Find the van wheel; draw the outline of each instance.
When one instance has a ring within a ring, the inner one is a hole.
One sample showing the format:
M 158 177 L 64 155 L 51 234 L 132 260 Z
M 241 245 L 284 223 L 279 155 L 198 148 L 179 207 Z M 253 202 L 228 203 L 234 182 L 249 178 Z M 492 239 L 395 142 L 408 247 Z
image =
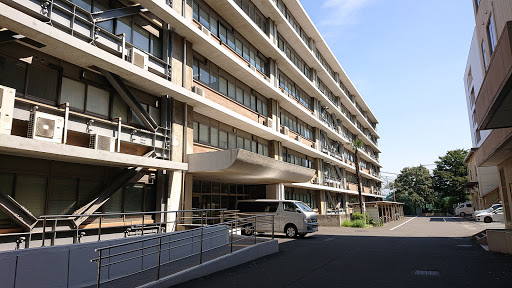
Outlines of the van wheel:
M 241 232 L 242 235 L 250 236 L 254 233 L 254 229 L 252 225 L 250 224 L 246 224 L 248 225 L 243 226 Z
M 465 217 L 466 214 L 463 212 L 462 211 L 459 215 L 462 217 Z
M 484 222 L 487 223 L 491 223 L 492 222 L 492 218 L 488 216 L 484 218 Z
M 297 228 L 292 224 L 287 224 L 285 228 L 285 233 L 287 237 L 292 238 L 297 237 L 298 233 Z

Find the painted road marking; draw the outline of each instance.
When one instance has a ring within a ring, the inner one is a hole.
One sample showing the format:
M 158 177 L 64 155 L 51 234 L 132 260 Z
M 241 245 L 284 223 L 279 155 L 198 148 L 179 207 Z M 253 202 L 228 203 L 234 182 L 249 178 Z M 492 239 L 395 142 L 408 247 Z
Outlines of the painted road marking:
M 438 276 L 440 275 L 439 271 L 420 270 L 415 270 L 414 273 L 415 275 L 428 276 Z
M 456 246 L 460 247 L 471 247 L 474 245 L 462 244 L 460 244 Z
M 446 222 L 446 219 L 443 217 L 444 222 Z
M 418 217 L 416 215 L 414 218 L 410 219 L 407 221 L 395 227 L 390 229 L 390 231 L 391 231 L 403 225 L 416 218 Z
M 322 240 L 326 242 L 329 241 L 336 239 L 334 238 L 328 238 L 326 239 Z

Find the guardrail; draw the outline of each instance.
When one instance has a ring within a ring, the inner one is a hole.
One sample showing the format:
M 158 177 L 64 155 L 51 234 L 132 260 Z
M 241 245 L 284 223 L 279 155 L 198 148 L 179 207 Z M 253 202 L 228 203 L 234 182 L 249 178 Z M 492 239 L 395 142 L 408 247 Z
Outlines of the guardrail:
M 190 210 L 166 211 L 131 212 L 119 213 L 102 213 L 75 215 L 44 215 L 39 217 L 30 231 L 24 232 L 0 234 L 0 244 L 10 242 L 2 239 L 11 238 L 16 250 L 21 248 L 24 243 L 24 248 L 30 248 L 33 241 L 41 241 L 40 247 L 46 246 L 49 238 L 51 247 L 55 245 L 59 234 L 65 238 L 72 239 L 72 244 L 80 243 L 84 236 L 97 236 L 97 241 L 101 241 L 103 235 L 112 233 L 104 233 L 106 229 L 124 229 L 124 237 L 133 236 L 129 234 L 142 235 L 148 232 L 154 234 L 165 233 L 168 229 L 168 225 L 173 230 L 178 226 L 185 226 L 190 227 L 221 223 L 229 219 L 234 219 L 239 217 L 237 211 L 224 209 L 194 209 Z M 73 223 L 72 219 L 83 216 L 89 217 L 85 224 L 73 227 Z M 59 227 L 59 222 L 64 225 Z
M 131 276 L 139 275 L 137 279 L 145 279 L 146 283 L 174 274 L 212 259 L 232 253 L 237 250 L 254 245 L 264 240 L 256 236 L 256 231 L 268 231 L 272 233 L 272 239 L 274 239 L 274 214 L 266 214 L 262 215 L 255 215 L 222 222 L 217 224 L 198 227 L 190 230 L 161 234 L 156 236 L 95 249 L 99 256 L 90 262 L 96 262 L 98 267 L 97 274 L 97 286 L 119 280 L 126 279 Z M 236 218 L 246 214 L 241 214 L 234 211 L 228 216 Z M 132 285 L 137 285 L 134 281 L 125 281 L 123 287 L 128 282 Z M 111 277 L 111 270 L 118 272 L 116 276 Z M 134 265 L 140 264 L 140 268 L 134 269 Z M 128 271 L 122 274 L 118 271 Z M 188 251 L 183 255 L 182 250 Z

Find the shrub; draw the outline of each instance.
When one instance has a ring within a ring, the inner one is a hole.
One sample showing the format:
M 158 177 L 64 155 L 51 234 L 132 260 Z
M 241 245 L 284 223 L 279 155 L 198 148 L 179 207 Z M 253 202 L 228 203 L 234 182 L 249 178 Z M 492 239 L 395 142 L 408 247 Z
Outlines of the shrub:
M 342 224 L 343 227 L 352 227 L 352 222 L 348 220 L 344 220 Z
M 353 221 L 360 220 L 364 222 L 364 217 L 362 213 L 358 212 L 355 212 L 351 214 L 351 220 Z M 366 224 L 369 224 L 369 219 L 370 221 L 369 215 L 368 213 L 364 213 L 366 214 Z
M 374 219 L 370 219 L 368 222 L 369 226 L 370 225 L 376 226 L 377 225 Z
M 365 221 L 364 223 L 364 219 L 362 219 L 358 220 L 352 221 L 352 227 L 359 228 L 365 228 L 366 226 Z

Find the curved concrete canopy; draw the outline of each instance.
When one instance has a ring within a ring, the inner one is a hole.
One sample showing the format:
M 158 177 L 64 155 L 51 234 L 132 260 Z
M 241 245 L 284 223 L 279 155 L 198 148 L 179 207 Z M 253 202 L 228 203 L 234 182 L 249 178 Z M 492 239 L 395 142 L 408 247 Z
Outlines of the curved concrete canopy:
M 242 149 L 232 149 L 228 150 L 202 153 L 189 154 L 188 157 L 189 168 L 188 172 L 192 174 L 199 179 L 222 182 L 244 184 L 266 184 L 289 183 L 298 183 L 310 181 L 314 175 L 315 170 L 277 160 Z

